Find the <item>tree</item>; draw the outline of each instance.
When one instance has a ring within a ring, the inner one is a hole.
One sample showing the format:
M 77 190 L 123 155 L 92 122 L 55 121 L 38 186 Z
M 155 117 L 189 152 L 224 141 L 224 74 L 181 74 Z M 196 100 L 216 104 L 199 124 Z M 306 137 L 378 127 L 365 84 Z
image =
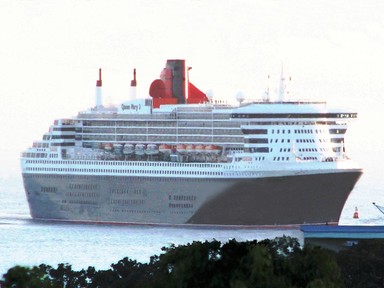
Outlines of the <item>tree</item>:
M 10 269 L 9 269 L 7 273 L 3 275 L 3 279 L 0 282 L 0 287 L 6 288 L 11 287 L 15 287 L 19 288 L 23 287 L 34 288 L 51 288 L 58 287 L 53 284 L 50 280 L 48 276 L 47 271 L 51 266 L 41 265 L 39 267 L 35 267 L 31 268 L 20 266 L 16 266 Z
M 219 287 L 212 284 L 215 280 L 215 271 L 216 263 L 220 258 L 219 252 L 221 243 L 215 240 L 211 242 L 195 242 L 183 246 L 163 248 L 166 253 L 162 255 L 160 255 L 158 265 L 159 273 L 157 273 L 157 281 L 161 281 L 159 287 L 165 283 L 168 287 Z
M 384 239 L 370 239 L 368 240 L 361 240 L 358 244 L 339 252 L 337 256 L 338 263 L 343 274 L 344 282 L 347 287 L 384 287 Z
M 285 236 L 271 240 L 238 242 L 234 239 L 223 244 L 218 241 L 193 242 L 189 244 L 162 248 L 163 254 L 151 257 L 149 263 L 143 264 L 129 258 L 125 258 L 111 265 L 111 269 L 96 271 L 95 267 L 90 267 L 86 270 L 74 271 L 70 264 L 60 264 L 55 268 L 44 264 L 30 268 L 18 266 L 9 269 L 0 282 L 0 287 L 54 288 L 87 287 L 91 288 L 102 287 L 155 287 L 232 287 L 236 288 L 249 287 L 305 287 L 310 288 L 331 287 L 384 287 L 384 240 L 378 240 L 362 241 L 357 245 L 337 253 L 323 248 L 309 245 L 301 248 L 297 239 Z

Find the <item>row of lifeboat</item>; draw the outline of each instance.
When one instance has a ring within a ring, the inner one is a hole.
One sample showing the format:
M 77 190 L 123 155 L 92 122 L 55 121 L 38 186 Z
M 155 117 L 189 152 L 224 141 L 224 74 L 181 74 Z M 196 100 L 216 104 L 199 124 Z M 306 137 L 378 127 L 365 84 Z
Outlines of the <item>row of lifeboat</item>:
M 116 154 L 123 154 L 128 155 L 132 154 L 141 155 L 155 155 L 159 153 L 159 150 L 157 145 L 153 144 L 147 144 L 149 145 L 141 144 L 132 144 L 128 143 L 123 145 L 124 144 L 114 143 L 116 144 L 109 143 L 107 143 L 103 145 L 105 151 L 108 152 L 113 152 Z
M 156 155 L 160 153 L 165 154 L 170 154 L 176 152 L 180 154 L 218 154 L 222 151 L 222 147 L 215 145 L 211 144 L 207 145 L 199 144 L 183 144 L 173 145 L 163 144 L 159 145 L 153 144 L 130 144 L 132 143 L 122 144 L 117 143 L 113 144 L 111 143 L 107 143 L 103 145 L 106 152 L 113 152 L 117 154 L 122 154 L 129 155 L 133 154 L 140 155 Z
M 193 154 L 194 153 L 201 154 L 208 153 L 215 154 L 219 154 L 222 150 L 223 149 L 219 146 L 210 144 L 208 145 L 196 144 L 198 145 L 190 144 L 186 144 L 188 145 L 183 144 L 179 144 L 177 145 L 176 146 L 176 150 L 177 152 L 182 154 L 187 153 Z

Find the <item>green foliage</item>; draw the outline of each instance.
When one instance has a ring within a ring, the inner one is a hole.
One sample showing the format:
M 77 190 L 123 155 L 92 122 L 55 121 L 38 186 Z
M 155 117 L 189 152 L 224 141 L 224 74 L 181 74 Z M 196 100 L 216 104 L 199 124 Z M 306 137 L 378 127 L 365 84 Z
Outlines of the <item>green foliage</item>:
M 342 271 L 345 285 L 352 288 L 357 287 L 384 287 L 384 239 L 376 239 L 374 240 L 363 240 L 359 241 L 359 244 L 338 253 L 337 257 L 338 263 Z
M 5 287 L 3 288 L 11 287 L 15 287 L 20 288 L 24 287 L 33 288 L 53 288 L 58 286 L 51 282 L 47 273 L 47 267 L 49 270 L 50 266 L 40 265 L 39 267 L 35 267 L 31 268 L 20 266 L 16 266 L 10 269 L 9 269 L 7 273 L 3 275 L 3 279 L 0 283 L 0 287 Z
M 238 242 L 234 239 L 224 243 L 217 241 L 193 242 L 186 245 L 163 247 L 161 256 L 151 256 L 149 263 L 143 264 L 129 258 L 125 258 L 112 265 L 110 269 L 97 271 L 94 267 L 90 267 L 86 270 L 74 271 L 70 264 L 60 264 L 55 268 L 43 264 L 31 268 L 18 266 L 9 269 L 0 282 L 0 287 L 26 287 L 30 288 L 83 287 L 152 287 L 231 287 L 235 288 L 258 287 L 305 287 L 310 288 L 335 287 L 383 287 L 384 279 L 384 241 L 364 241 L 353 247 L 337 253 L 326 249 L 307 245 L 302 249 L 297 239 L 285 236 L 271 240 Z
M 163 285 L 167 284 L 168 287 L 215 287 L 210 283 L 211 277 L 213 282 L 220 282 L 220 279 L 216 279 L 216 263 L 220 258 L 219 254 L 221 243 L 215 240 L 211 242 L 195 242 L 182 246 L 177 247 L 173 246 L 163 249 L 166 253 L 160 256 L 158 263 L 160 273 L 163 277 L 159 280 Z
M 318 247 L 306 246 L 302 251 L 298 252 L 291 264 L 291 276 L 294 280 L 294 283 L 300 287 L 344 287 L 340 269 L 336 261 L 335 253 L 329 250 Z

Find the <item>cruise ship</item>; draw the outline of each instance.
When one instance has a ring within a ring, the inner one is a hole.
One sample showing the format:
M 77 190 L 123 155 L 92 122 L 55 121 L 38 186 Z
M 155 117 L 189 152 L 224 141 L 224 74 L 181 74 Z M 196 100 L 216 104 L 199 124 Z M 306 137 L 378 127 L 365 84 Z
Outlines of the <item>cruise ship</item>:
M 321 223 L 338 222 L 344 204 L 362 173 L 361 167 L 347 156 L 344 142 L 348 124 L 357 117 L 357 113 L 349 110 L 329 108 L 325 102 L 286 99 L 282 77 L 277 99 L 273 100 L 267 95 L 259 100 L 248 100 L 238 97 L 238 103 L 232 105 L 210 98 L 189 81 L 189 69 L 183 59 L 168 60 L 158 79 L 154 80 L 149 88 L 149 96 L 142 98 L 136 97 L 136 69 L 131 84 L 131 94 L 127 100 L 119 105 L 103 106 L 101 69 L 96 84 L 96 105 L 72 118 L 55 120 L 46 133 L 21 155 L 22 177 L 31 215 L 35 219 L 100 223 L 116 223 L 162 225 L 231 225 L 248 226 L 271 225 L 297 225 L 305 223 Z

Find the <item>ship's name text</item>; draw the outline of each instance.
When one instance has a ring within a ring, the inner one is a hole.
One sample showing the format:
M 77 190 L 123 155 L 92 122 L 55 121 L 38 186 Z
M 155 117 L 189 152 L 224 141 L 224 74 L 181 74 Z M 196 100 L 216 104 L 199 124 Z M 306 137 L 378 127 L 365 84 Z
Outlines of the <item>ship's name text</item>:
M 141 110 L 141 104 L 135 105 L 136 104 L 132 104 L 124 105 L 126 104 L 121 104 L 121 108 L 123 111 L 126 110 L 138 111 Z

